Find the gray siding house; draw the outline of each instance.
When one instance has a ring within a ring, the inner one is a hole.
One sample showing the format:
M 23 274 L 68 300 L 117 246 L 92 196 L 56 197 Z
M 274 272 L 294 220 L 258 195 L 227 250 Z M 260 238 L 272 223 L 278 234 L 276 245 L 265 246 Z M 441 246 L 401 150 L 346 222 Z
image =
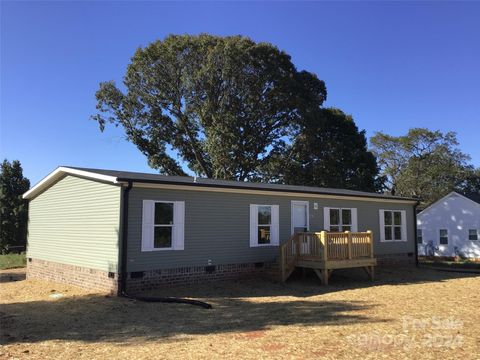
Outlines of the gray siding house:
M 415 212 L 416 200 L 373 193 L 337 189 L 252 183 L 71 167 L 59 167 L 27 192 L 23 197 L 30 200 L 29 230 L 27 252 L 27 276 L 69 283 L 116 293 L 121 290 L 135 291 L 161 285 L 204 281 L 210 279 L 231 278 L 238 275 L 264 272 L 278 260 L 280 247 L 296 232 L 318 231 L 353 232 L 371 231 L 373 235 L 373 252 L 377 259 L 386 263 L 400 260 L 413 262 L 415 253 Z

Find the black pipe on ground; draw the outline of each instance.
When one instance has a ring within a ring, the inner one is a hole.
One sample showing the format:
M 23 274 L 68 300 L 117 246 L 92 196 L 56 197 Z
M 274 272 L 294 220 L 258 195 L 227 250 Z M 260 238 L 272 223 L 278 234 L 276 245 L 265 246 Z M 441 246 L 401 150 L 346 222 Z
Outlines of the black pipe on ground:
M 176 303 L 192 305 L 201 307 L 207 309 L 213 309 L 212 305 L 202 301 L 182 298 L 166 297 L 159 297 L 137 296 L 132 296 L 127 294 L 123 294 L 124 297 L 135 300 L 146 302 L 153 302 L 172 303 Z

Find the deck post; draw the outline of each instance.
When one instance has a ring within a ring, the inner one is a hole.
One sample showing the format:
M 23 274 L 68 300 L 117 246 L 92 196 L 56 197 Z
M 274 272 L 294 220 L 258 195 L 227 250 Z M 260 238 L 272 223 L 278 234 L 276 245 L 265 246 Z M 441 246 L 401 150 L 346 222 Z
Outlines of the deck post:
M 323 259 L 325 263 L 325 265 L 328 259 L 328 251 L 327 244 L 326 231 L 321 231 L 320 236 L 321 243 L 323 247 Z
M 296 234 L 298 235 L 294 237 L 295 247 L 296 253 L 296 257 L 297 259 L 300 258 L 300 234 Z
M 286 273 L 285 264 L 286 258 L 285 253 L 286 247 L 282 245 L 280 253 L 280 259 L 281 281 L 284 282 L 285 282 L 285 271 Z
M 348 253 L 348 259 L 351 260 L 352 258 L 352 235 L 350 231 L 345 231 L 345 232 L 347 235 Z
M 328 285 L 329 279 L 329 270 L 327 269 L 323 269 L 322 273 L 323 279 L 323 283 L 324 285 Z
M 368 235 L 369 233 L 370 249 L 370 258 L 373 258 L 374 257 L 373 244 L 373 234 L 371 230 L 367 230 Z

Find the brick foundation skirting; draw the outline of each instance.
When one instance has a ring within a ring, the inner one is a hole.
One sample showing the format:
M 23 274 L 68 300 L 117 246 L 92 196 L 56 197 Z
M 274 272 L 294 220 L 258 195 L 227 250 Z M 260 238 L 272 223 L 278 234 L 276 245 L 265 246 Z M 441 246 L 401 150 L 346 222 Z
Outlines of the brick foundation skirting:
M 108 272 L 89 268 L 37 259 L 29 258 L 27 261 L 27 279 L 38 279 L 68 284 L 88 289 L 97 290 L 103 292 L 107 292 L 111 294 L 116 294 L 118 288 L 117 283 L 118 279 L 118 275 L 114 273 L 114 278 L 110 278 Z
M 127 289 L 128 293 L 134 293 L 157 288 L 164 287 L 193 284 L 214 281 L 222 281 L 236 279 L 251 276 L 259 276 L 274 279 L 278 279 L 278 266 L 274 263 L 247 263 L 245 264 L 234 264 L 210 266 L 186 267 L 171 269 L 152 270 L 148 271 L 133 273 L 129 273 L 127 281 Z
M 188 267 L 142 271 L 129 273 L 127 279 L 127 293 L 134 294 L 142 291 L 165 287 L 193 284 L 214 281 L 231 280 L 249 276 L 264 277 L 275 280 L 279 280 L 279 271 L 276 263 L 248 263 L 244 264 L 235 264 L 208 266 Z M 109 272 L 37 259 L 29 258 L 27 262 L 27 279 L 38 279 L 69 284 L 84 288 L 97 290 L 115 295 L 118 291 L 119 277 L 117 273 L 113 273 L 114 278 L 109 277 Z M 406 254 L 376 255 L 378 265 L 382 267 L 399 266 L 416 263 L 413 255 L 405 253 Z
M 188 267 L 145 271 L 141 272 L 129 272 L 127 279 L 127 292 L 133 294 L 141 291 L 164 287 L 200 283 L 208 281 L 215 281 L 230 280 L 253 275 L 265 277 L 272 279 L 278 279 L 278 268 L 275 263 L 249 263 L 245 264 L 235 264 L 210 266 Z M 114 272 L 114 278 L 110 278 L 108 272 L 94 269 L 31 258 L 27 262 L 27 279 L 38 279 L 68 284 L 83 288 L 97 290 L 117 295 L 119 278 L 118 274 Z
M 411 265 L 415 264 L 415 257 L 413 253 L 412 254 L 406 253 L 400 253 L 398 254 L 391 254 L 375 255 L 376 259 L 377 257 L 377 262 L 378 266 L 383 267 L 398 266 L 402 266 L 411 264 Z

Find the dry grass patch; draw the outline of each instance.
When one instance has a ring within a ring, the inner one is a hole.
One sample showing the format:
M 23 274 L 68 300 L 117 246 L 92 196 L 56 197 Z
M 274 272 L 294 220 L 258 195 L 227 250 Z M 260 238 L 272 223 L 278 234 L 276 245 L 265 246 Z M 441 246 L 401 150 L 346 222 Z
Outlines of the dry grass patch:
M 6 280 L 0 284 L 1 358 L 26 358 L 39 359 L 62 358 L 130 358 L 141 359 L 164 358 L 324 358 L 328 359 L 345 358 L 421 358 L 428 359 L 451 358 L 476 359 L 480 351 L 480 278 L 475 274 L 448 273 L 422 269 L 399 269 L 380 272 L 376 283 L 369 283 L 361 272 L 349 271 L 334 273 L 331 286 L 321 287 L 314 276 L 304 278 L 293 278 L 286 284 L 255 280 L 176 288 L 156 292 L 155 295 L 184 296 L 210 302 L 215 308 L 211 310 L 180 304 L 145 303 L 93 293 L 70 286 L 31 280 Z M 14 271 L 0 272 L 0 278 L 9 279 Z M 51 295 L 59 293 L 64 296 L 55 300 Z M 438 327 L 433 321 L 444 321 Z

